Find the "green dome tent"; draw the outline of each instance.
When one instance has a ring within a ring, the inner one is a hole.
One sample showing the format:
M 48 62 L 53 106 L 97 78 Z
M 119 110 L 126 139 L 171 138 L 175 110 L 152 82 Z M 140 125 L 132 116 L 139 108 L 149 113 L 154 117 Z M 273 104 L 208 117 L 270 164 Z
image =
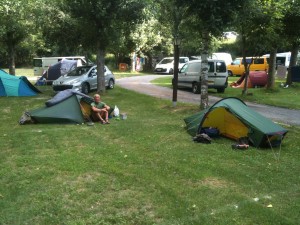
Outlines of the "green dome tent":
M 80 92 L 69 89 L 62 91 L 57 94 L 51 99 L 46 102 L 44 107 L 39 108 L 25 113 L 34 123 L 55 123 L 57 124 L 62 123 L 66 124 L 67 123 L 84 123 L 87 116 L 84 112 L 90 108 L 89 102 L 93 101 L 92 98 Z M 25 124 L 26 118 L 22 119 L 23 115 L 18 123 Z
M 2 70 L 0 70 L 0 96 L 34 96 L 38 93 L 42 93 L 40 91 L 31 84 L 25 76 L 14 76 L 9 74 Z
M 217 128 L 222 136 L 237 140 L 242 137 L 247 137 L 252 145 L 256 147 L 272 147 L 281 145 L 282 140 L 288 131 L 279 125 L 274 123 L 269 119 L 263 116 L 250 108 L 241 100 L 237 98 L 230 97 L 222 99 L 207 109 L 184 119 L 187 126 L 188 133 L 194 136 L 200 133 L 202 128 L 211 127 Z

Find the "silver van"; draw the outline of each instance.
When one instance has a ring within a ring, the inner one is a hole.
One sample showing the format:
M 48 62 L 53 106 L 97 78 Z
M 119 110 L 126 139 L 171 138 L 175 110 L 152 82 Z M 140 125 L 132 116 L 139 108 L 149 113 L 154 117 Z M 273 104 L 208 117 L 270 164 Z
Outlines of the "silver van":
M 178 77 L 178 87 L 185 87 L 192 88 L 193 93 L 198 94 L 196 93 L 200 93 L 200 80 L 201 70 L 200 72 L 201 66 L 201 60 L 192 60 L 194 61 L 190 61 L 183 66 L 179 72 Z M 227 68 L 225 62 L 226 61 L 214 59 L 208 59 L 209 70 L 208 71 L 208 88 L 218 89 L 217 90 L 218 93 L 224 93 L 225 89 L 228 85 L 228 75 Z

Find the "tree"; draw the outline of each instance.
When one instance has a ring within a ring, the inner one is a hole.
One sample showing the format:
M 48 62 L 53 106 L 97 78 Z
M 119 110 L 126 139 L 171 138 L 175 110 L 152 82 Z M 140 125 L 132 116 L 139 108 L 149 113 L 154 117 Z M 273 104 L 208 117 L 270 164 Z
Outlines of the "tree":
M 17 0 L 13 1 L 5 0 L 0 0 L 0 12 L 1 16 L 0 25 L 0 41 L 5 48 L 9 56 L 9 73 L 15 76 L 15 60 L 16 48 L 26 37 L 29 33 L 30 26 L 32 25 L 32 21 L 30 20 L 31 14 L 31 0 Z
M 270 26 L 270 17 L 266 11 L 264 10 L 263 3 L 268 1 L 260 0 L 245 0 L 241 2 L 235 14 L 234 26 L 239 36 L 237 42 L 241 47 L 242 51 L 243 60 L 245 69 L 245 83 L 244 87 L 242 91 L 242 95 L 246 95 L 248 91 L 248 80 L 251 63 L 247 62 L 246 57 L 247 55 L 251 55 L 253 60 L 269 49 L 270 49 L 270 39 L 267 38 L 268 33 L 270 35 L 274 30 L 271 32 L 267 32 Z
M 291 67 L 296 65 L 297 57 L 299 51 L 300 39 L 300 22 L 299 24 L 300 18 L 300 1 L 298 0 L 294 1 L 290 0 L 286 5 L 286 11 L 285 15 L 283 19 L 284 27 L 284 32 L 287 38 L 288 43 L 291 47 L 291 56 L 289 68 L 287 77 L 286 81 L 286 85 L 291 85 L 292 81 L 291 72 Z
M 97 68 L 98 74 L 97 78 L 98 82 L 97 87 L 97 92 L 105 92 L 104 63 L 105 52 L 111 44 L 113 39 L 120 39 L 122 28 L 130 29 L 141 19 L 144 5 L 144 2 L 135 0 L 131 1 L 127 0 L 93 0 L 71 1 L 65 0 L 64 3 L 66 13 L 70 13 L 71 17 L 76 21 L 81 35 L 80 40 L 83 47 L 89 49 L 96 49 L 97 61 Z
M 208 106 L 208 86 L 207 82 L 208 72 L 208 61 L 207 59 L 211 44 L 212 36 L 221 36 L 223 31 L 226 26 L 231 23 L 233 15 L 237 5 L 243 1 L 241 0 L 235 0 L 225 1 L 217 0 L 213 1 L 209 0 L 205 0 L 201 1 L 197 0 L 178 0 L 178 2 L 182 2 L 188 9 L 188 11 L 191 15 L 195 24 L 197 24 L 197 29 L 202 30 L 202 35 L 203 47 L 201 56 L 202 60 L 201 69 L 201 75 L 199 83 L 201 84 L 201 91 L 200 108 L 205 110 Z
M 81 46 L 81 36 L 82 34 L 78 24 L 79 22 L 71 17 L 70 12 L 67 11 L 65 6 L 62 1 L 58 0 L 35 0 L 39 7 L 34 9 L 36 33 L 34 34 L 39 42 L 39 46 L 36 47 L 36 51 L 38 56 L 51 56 L 72 55 L 83 54 Z

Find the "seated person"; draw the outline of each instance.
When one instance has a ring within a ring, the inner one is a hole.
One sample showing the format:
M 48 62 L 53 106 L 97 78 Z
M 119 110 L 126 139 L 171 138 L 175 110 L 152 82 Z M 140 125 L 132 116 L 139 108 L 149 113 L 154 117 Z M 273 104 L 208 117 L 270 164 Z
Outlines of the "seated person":
M 101 98 L 99 94 L 95 94 L 94 97 L 94 102 L 91 103 L 91 109 L 92 117 L 94 121 L 99 121 L 103 124 L 108 124 L 110 123 L 108 119 L 108 115 L 109 113 L 110 107 L 103 102 L 101 102 Z

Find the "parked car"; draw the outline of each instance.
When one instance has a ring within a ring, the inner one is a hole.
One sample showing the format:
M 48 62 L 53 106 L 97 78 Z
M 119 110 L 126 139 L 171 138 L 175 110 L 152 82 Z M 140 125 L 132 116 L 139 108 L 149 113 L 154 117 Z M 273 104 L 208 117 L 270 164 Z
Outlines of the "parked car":
M 174 70 L 174 58 L 172 57 L 165 57 L 167 58 L 163 58 L 156 66 L 154 72 L 157 73 L 169 74 L 173 74 Z M 180 70 L 185 63 L 189 61 L 189 58 L 187 57 L 179 57 L 179 62 L 178 69 Z
M 53 85 L 52 86 L 54 91 L 60 91 L 68 89 L 73 89 L 81 92 L 86 94 L 93 90 L 97 89 L 97 66 L 81 66 L 64 75 L 59 77 L 57 80 L 53 81 Z M 114 74 L 109 70 L 107 66 L 104 67 L 105 75 L 105 86 L 110 89 L 114 89 L 115 79 Z
M 196 93 L 194 94 L 200 93 L 201 87 L 200 89 L 201 65 L 201 60 L 193 60 L 185 64 L 179 72 L 178 77 L 178 87 L 185 87 L 192 88 L 193 93 Z M 226 65 L 225 61 L 221 60 L 213 59 L 208 59 L 209 70 L 208 71 L 208 88 L 212 88 L 217 89 L 218 94 L 219 93 L 223 93 L 227 87 L 228 85 L 228 74 Z
M 246 60 L 248 64 L 251 64 L 249 68 L 250 71 L 264 71 L 268 72 L 269 65 L 266 57 L 247 57 Z M 229 76 L 237 75 L 240 76 L 244 74 L 245 70 L 244 66 L 244 62 L 243 58 L 237 58 L 231 63 L 232 64 L 227 66 Z

